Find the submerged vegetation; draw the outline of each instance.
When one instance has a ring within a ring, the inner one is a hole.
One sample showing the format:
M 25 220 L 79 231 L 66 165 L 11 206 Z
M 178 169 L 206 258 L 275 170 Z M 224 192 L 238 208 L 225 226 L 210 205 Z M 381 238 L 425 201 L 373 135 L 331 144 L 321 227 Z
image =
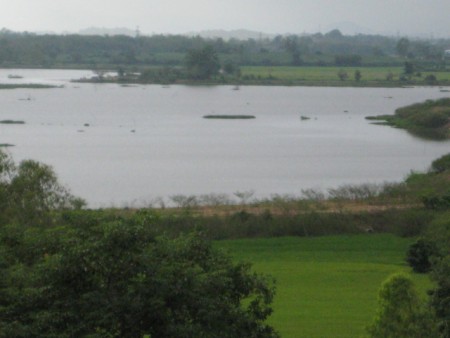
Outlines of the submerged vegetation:
M 16 120 L 0 120 L 0 124 L 25 124 L 25 122 L 24 121 Z
M 1 85 L 0 83 L 0 90 L 5 89 L 45 89 L 58 88 L 58 86 L 41 84 L 6 84 L 2 83 Z
M 386 115 L 371 117 L 367 117 L 368 120 L 385 121 L 381 123 L 399 128 L 405 129 L 416 135 L 428 138 L 439 139 L 450 139 L 450 97 L 437 100 L 428 100 L 424 103 L 420 103 L 397 109 L 394 115 Z
M 257 118 L 253 115 L 206 115 L 202 117 L 206 119 L 254 119 Z

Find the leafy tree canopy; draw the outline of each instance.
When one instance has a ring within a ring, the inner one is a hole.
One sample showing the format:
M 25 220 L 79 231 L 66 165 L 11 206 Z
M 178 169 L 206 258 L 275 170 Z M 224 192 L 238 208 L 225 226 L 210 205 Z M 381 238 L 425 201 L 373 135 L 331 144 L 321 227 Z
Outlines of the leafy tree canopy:
M 273 312 L 270 306 L 274 295 L 273 281 L 267 277 L 252 273 L 248 264 L 234 264 L 231 259 L 216 250 L 198 234 L 187 235 L 173 240 L 154 236 L 150 227 L 121 221 L 95 222 L 78 225 L 44 229 L 38 228 L 3 227 L 0 233 L 0 248 L 2 252 L 1 273 L 3 277 L 0 287 L 0 337 L 142 337 L 146 335 L 157 337 L 278 337 L 277 333 L 263 321 Z
M 68 189 L 67 189 L 59 183 L 56 175 L 51 167 L 32 160 L 23 161 L 17 166 L 9 155 L 5 152 L 0 150 L 0 225 L 6 223 L 17 222 L 21 224 L 30 225 L 47 224 L 51 223 L 51 212 L 56 209 L 64 209 L 79 208 L 85 205 L 84 201 L 71 195 Z
M 220 64 L 219 59 L 217 53 L 212 46 L 208 45 L 200 49 L 194 49 L 189 51 L 186 56 L 186 66 L 189 78 L 200 80 L 205 80 L 210 79 L 218 74 L 220 68 Z
M 392 276 L 384 282 L 379 292 L 377 315 L 368 330 L 371 338 L 387 338 L 412 337 L 433 338 L 437 337 L 437 333 L 433 318 L 430 311 L 422 304 L 412 282 L 408 277 L 399 274 Z
M 17 166 L 8 154 L 0 150 L 0 337 L 141 337 L 148 335 L 159 337 L 276 337 L 277 333 L 265 321 L 272 311 L 270 306 L 274 295 L 274 281 L 269 277 L 253 273 L 249 264 L 236 264 L 227 256 L 216 250 L 198 233 L 172 239 L 158 237 L 152 225 L 152 217 L 139 213 L 127 220 L 116 217 L 106 217 L 96 213 L 92 215 L 83 210 L 63 211 L 81 206 L 82 202 L 76 199 L 61 185 L 50 167 L 34 161 L 23 161 Z

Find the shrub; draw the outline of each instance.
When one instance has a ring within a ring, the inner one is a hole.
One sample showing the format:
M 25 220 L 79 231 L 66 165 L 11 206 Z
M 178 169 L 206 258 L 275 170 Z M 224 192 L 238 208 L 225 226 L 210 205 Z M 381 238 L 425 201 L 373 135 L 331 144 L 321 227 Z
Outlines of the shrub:
M 431 263 L 430 259 L 435 252 L 436 251 L 432 243 L 421 238 L 411 245 L 408 250 L 406 260 L 412 268 L 414 272 L 421 273 L 426 273 L 430 271 L 431 267 Z
M 431 171 L 436 173 L 440 173 L 450 169 L 450 154 L 447 154 L 433 161 L 431 165 Z
M 437 81 L 437 79 L 435 75 L 434 74 L 430 74 L 425 77 L 425 82 L 429 84 L 435 84 Z
M 410 120 L 415 124 L 425 128 L 437 128 L 445 126 L 448 122 L 449 120 L 448 115 L 443 112 L 435 111 L 431 111 L 425 113 L 419 112 L 411 116 L 410 115 Z
M 50 224 L 52 220 L 51 215 L 52 211 L 59 209 L 66 209 L 81 208 L 85 205 L 84 201 L 71 195 L 68 189 L 61 185 L 58 180 L 56 175 L 51 167 L 32 160 L 27 160 L 23 161 L 17 166 L 8 154 L 0 150 L 0 223 L 6 223 L 17 222 L 25 225 Z
M 391 277 L 384 282 L 379 292 L 377 313 L 373 322 L 368 328 L 369 337 L 376 338 L 418 337 L 425 338 L 434 338 L 438 336 L 434 318 L 432 312 L 422 303 L 412 282 L 408 277 L 398 274 Z

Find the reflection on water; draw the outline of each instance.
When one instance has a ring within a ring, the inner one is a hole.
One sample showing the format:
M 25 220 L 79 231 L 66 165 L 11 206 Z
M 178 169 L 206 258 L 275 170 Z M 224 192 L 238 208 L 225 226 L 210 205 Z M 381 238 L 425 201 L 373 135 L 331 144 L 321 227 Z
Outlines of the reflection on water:
M 0 119 L 24 120 L 26 125 L 0 125 L 0 143 L 13 143 L 15 147 L 9 148 L 16 160 L 31 158 L 53 165 L 60 178 L 78 195 L 88 200 L 91 206 L 121 205 L 125 203 L 144 203 L 160 196 L 220 193 L 254 190 L 259 198 L 276 194 L 299 194 L 302 189 L 336 187 L 345 183 L 399 181 L 412 170 L 425 170 L 432 160 L 450 151 L 450 143 L 421 140 L 401 130 L 371 124 L 364 117 L 369 115 L 392 114 L 396 108 L 412 103 L 450 95 L 435 88 L 382 89 L 378 88 L 242 87 L 237 91 L 231 86 L 172 86 L 165 88 L 157 85 L 124 87 L 110 84 L 101 85 L 69 83 L 68 79 L 89 76 L 89 71 L 54 71 L 0 70 L 0 82 L 7 83 L 14 81 L 64 84 L 64 88 L 39 90 L 21 89 L 0 91 L 1 106 Z M 203 115 L 254 115 L 256 119 L 244 120 L 203 119 Z M 9 79 L 8 74 L 20 75 L 21 79 Z

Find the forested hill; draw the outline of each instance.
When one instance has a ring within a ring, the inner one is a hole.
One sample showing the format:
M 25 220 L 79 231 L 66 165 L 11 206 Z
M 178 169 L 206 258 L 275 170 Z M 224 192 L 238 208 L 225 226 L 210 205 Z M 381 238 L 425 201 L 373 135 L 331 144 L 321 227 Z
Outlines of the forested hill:
M 187 51 L 200 48 L 207 44 L 212 46 L 222 61 L 231 61 L 240 65 L 254 65 L 277 66 L 281 65 L 308 66 L 334 66 L 397 65 L 403 63 L 405 58 L 438 65 L 443 62 L 444 51 L 450 48 L 450 40 L 414 40 L 374 35 L 366 35 L 346 36 L 335 30 L 325 34 L 278 36 L 271 38 L 240 40 L 235 39 L 225 40 L 220 38 L 208 39 L 178 35 L 126 36 L 93 36 L 71 35 L 39 35 L 31 33 L 18 33 L 3 29 L 0 33 L 0 67 L 77 67 L 81 68 L 92 67 L 132 66 L 148 65 L 173 66 L 182 65 Z

